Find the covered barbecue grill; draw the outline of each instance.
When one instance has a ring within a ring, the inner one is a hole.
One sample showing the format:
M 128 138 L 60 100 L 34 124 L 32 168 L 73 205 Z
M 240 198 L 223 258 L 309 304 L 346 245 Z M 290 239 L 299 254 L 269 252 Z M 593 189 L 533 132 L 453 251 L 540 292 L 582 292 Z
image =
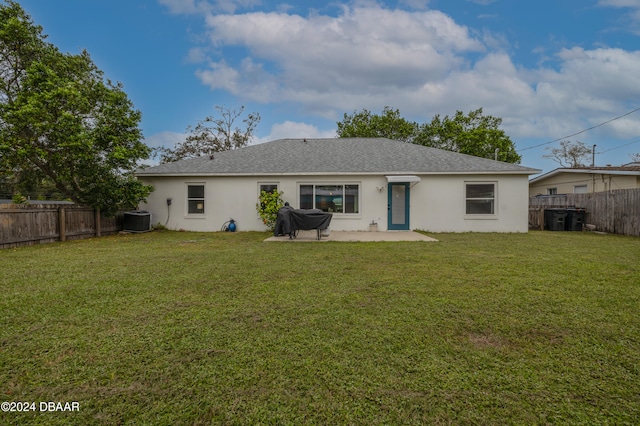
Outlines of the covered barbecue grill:
M 295 209 L 286 205 L 278 211 L 274 232 L 274 236 L 285 235 L 289 235 L 290 239 L 296 238 L 299 230 L 317 230 L 317 239 L 320 240 L 322 231 L 328 229 L 332 218 L 332 214 L 323 211 L 319 209 Z

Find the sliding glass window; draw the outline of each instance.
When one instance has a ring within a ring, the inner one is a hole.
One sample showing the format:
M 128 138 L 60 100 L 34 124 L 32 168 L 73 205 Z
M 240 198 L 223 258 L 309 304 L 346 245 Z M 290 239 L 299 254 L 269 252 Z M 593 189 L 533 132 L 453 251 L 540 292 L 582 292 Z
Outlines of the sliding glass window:
M 305 184 L 300 186 L 300 209 L 319 209 L 326 212 L 348 214 L 359 214 L 359 184 Z

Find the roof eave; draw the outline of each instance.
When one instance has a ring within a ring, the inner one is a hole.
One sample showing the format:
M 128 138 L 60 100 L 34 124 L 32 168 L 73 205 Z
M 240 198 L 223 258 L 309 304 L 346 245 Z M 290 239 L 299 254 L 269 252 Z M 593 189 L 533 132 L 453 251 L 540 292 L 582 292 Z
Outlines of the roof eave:
M 249 177 L 272 176 L 343 176 L 354 175 L 373 176 L 396 175 L 524 175 L 528 176 L 534 174 L 540 173 L 540 170 L 532 169 L 530 170 L 523 170 L 497 171 L 493 170 L 475 171 L 458 171 L 454 170 L 450 171 L 386 171 L 364 172 L 353 171 L 339 172 L 273 172 L 251 173 L 197 173 L 193 172 L 185 173 L 137 173 L 136 176 L 140 178 L 149 177 L 191 177 L 195 176 L 202 177 Z
M 535 183 L 560 174 L 563 173 L 578 174 L 576 173 L 587 174 L 594 174 L 615 175 L 640 176 L 640 171 L 609 170 L 603 169 L 594 169 L 572 168 L 559 168 L 536 177 L 530 180 L 530 183 Z

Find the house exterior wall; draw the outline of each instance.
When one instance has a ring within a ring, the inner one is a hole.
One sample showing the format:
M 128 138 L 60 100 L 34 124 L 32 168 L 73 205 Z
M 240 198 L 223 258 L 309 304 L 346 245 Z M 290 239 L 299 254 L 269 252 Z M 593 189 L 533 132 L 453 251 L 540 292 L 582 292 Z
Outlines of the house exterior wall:
M 545 195 L 549 195 L 548 190 L 555 189 L 557 194 L 563 194 L 576 193 L 576 186 L 586 186 L 586 192 L 589 193 L 620 189 L 631 189 L 640 188 L 640 177 L 633 175 L 617 175 L 605 173 L 557 173 L 559 174 L 531 183 L 529 190 L 529 196 Z
M 289 202 L 292 207 L 299 208 L 299 185 L 304 184 L 358 184 L 360 188 L 359 197 L 359 213 L 349 214 L 334 214 L 331 224 L 331 230 L 368 231 L 370 222 L 375 221 L 380 231 L 387 230 L 388 183 L 385 176 L 342 175 L 329 177 L 317 176 L 264 176 L 218 177 L 141 177 L 144 183 L 153 185 L 155 189 L 148 199 L 140 208 L 151 212 L 153 224 L 162 224 L 171 229 L 181 229 L 195 231 L 219 231 L 231 217 L 236 221 L 239 231 L 262 231 L 266 230 L 256 211 L 260 184 L 277 184 L 279 190 L 284 192 L 283 200 Z M 421 181 L 412 184 L 410 191 L 410 229 L 419 229 L 432 232 L 528 232 L 528 177 L 524 175 L 486 175 L 476 176 L 454 175 L 420 175 Z M 465 182 L 476 183 L 496 183 L 495 214 L 490 216 L 466 215 Z M 188 214 L 187 185 L 204 185 L 204 214 Z M 167 206 L 167 199 L 171 199 L 171 205 Z
M 471 176 L 432 175 L 422 177 L 422 181 L 412 188 L 412 195 L 411 228 L 435 232 L 528 232 L 528 178 L 524 176 L 503 176 L 493 175 Z M 496 183 L 495 215 L 466 215 L 465 183 Z

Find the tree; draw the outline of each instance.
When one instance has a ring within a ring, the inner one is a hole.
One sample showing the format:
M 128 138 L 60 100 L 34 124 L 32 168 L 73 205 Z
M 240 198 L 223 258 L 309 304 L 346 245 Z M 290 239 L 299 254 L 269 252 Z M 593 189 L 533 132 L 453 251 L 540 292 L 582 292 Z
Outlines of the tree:
M 86 50 L 78 55 L 64 54 L 51 44 L 46 42 L 41 27 L 36 25 L 15 1 L 8 0 L 0 8 L 0 165 L 4 175 L 11 175 L 18 186 L 24 175 L 51 182 L 60 193 L 77 203 L 101 209 L 108 214 L 114 214 L 118 209 L 134 207 L 148 196 L 152 188 L 141 183 L 133 175 L 139 161 L 148 158 L 151 150 L 141 142 L 142 134 L 139 125 L 141 114 L 135 109 L 120 85 L 104 79 L 102 72 L 95 66 Z
M 202 120 L 194 127 L 189 126 L 186 131 L 189 133 L 184 142 L 180 143 L 173 149 L 162 147 L 159 151 L 161 155 L 160 162 L 164 163 L 202 156 L 209 155 L 214 152 L 226 151 L 244 147 L 250 142 L 261 116 L 257 113 L 250 113 L 243 120 L 244 130 L 234 126 L 235 122 L 243 114 L 245 107 L 241 107 L 239 111 L 229 109 L 222 106 L 216 106 L 219 116 L 211 115 Z
M 588 147 L 583 143 L 579 141 L 572 142 L 569 140 L 564 140 L 560 142 L 560 146 L 555 148 L 549 147 L 545 148 L 551 153 L 543 155 L 545 158 L 549 158 L 558 163 L 562 167 L 577 168 L 581 168 L 585 167 L 589 160 L 589 158 L 592 154 L 592 149 Z
M 372 114 L 369 110 L 365 109 L 359 112 L 354 111 L 352 115 L 344 114 L 343 121 L 337 123 L 337 135 L 339 138 L 360 137 L 380 137 L 407 142 L 412 142 L 418 127 L 417 123 L 411 122 L 401 117 L 398 109 L 394 110 L 385 105 L 381 115 Z
M 42 28 L 33 24 L 30 18 L 16 2 L 9 2 L 4 5 L 0 5 L 0 130 L 5 127 L 2 112 L 7 103 L 12 103 L 20 90 L 21 84 L 26 75 L 26 67 L 22 65 L 41 60 L 46 45 L 44 41 L 46 36 L 42 35 Z M 9 198 L 18 190 L 18 186 L 29 176 L 33 180 L 38 180 L 37 171 L 32 168 L 20 169 L 12 165 L 0 149 L 0 184 L 2 184 L 2 196 Z M 31 181 L 25 186 L 31 187 Z
M 516 152 L 514 144 L 504 131 L 499 128 L 502 122 L 501 118 L 483 115 L 483 111 L 481 107 L 465 115 L 462 111 L 457 111 L 454 117 L 446 116 L 442 118 L 437 114 L 430 123 L 421 125 L 413 143 L 480 157 L 493 159 L 497 156 L 498 160 L 518 164 L 521 160 L 521 156 Z
M 459 110 L 453 118 L 436 115 L 430 123 L 421 124 L 409 121 L 401 117 L 399 110 L 385 107 L 381 115 L 376 115 L 365 109 L 360 112 L 355 112 L 351 115 L 345 114 L 342 122 L 338 123 L 337 137 L 383 137 L 481 157 L 494 159 L 497 151 L 499 160 L 512 163 L 519 163 L 521 159 L 520 155 L 516 152 L 514 144 L 500 127 L 502 119 L 490 116 L 484 116 L 481 108 L 465 115 Z

